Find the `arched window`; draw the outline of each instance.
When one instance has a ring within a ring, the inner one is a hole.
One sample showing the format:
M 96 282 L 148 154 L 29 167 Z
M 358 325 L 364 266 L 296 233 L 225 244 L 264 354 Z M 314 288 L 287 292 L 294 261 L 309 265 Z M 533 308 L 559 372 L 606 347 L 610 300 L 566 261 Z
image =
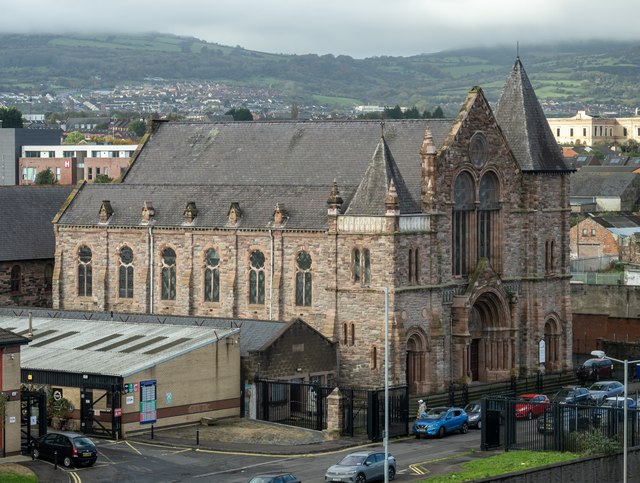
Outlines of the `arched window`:
M 345 323 L 343 325 L 343 343 L 346 347 L 348 344 L 348 325 L 349 324 Z
M 371 369 L 374 370 L 378 368 L 378 351 L 376 346 L 373 346 L 371 352 Z
M 351 338 L 351 344 L 349 345 L 355 345 L 355 324 L 353 323 L 350 324 Z
M 369 249 L 365 248 L 361 249 L 357 248 L 353 250 L 353 282 L 360 283 L 363 285 L 369 285 L 371 278 L 371 261 Z
M 78 296 L 92 296 L 92 252 L 90 248 L 83 245 L 78 250 L 78 275 L 77 279 L 78 291 Z
M 464 171 L 456 178 L 454 190 L 454 199 L 452 229 L 452 271 L 454 275 L 466 275 L 470 269 L 469 265 L 471 254 L 471 240 L 473 217 L 475 192 L 474 182 L 470 174 Z
M 175 300 L 176 296 L 176 254 L 174 250 L 170 248 L 165 248 L 162 252 L 162 259 L 161 280 L 162 284 L 161 291 L 161 300 Z
M 554 244 L 555 246 L 554 240 L 547 240 L 545 243 L 545 269 L 546 273 L 553 273 L 555 267 Z
M 250 253 L 250 269 L 249 280 L 250 284 L 249 291 L 249 304 L 265 304 L 265 258 L 263 252 L 256 250 Z
M 408 255 L 408 263 L 409 261 L 408 272 L 409 284 L 416 283 L 414 284 L 419 284 L 419 274 L 420 270 L 419 257 L 419 248 L 411 249 L 410 247 Z
M 10 279 L 10 288 L 11 292 L 20 292 L 21 286 L 21 269 L 19 265 L 14 265 L 11 270 Z
M 312 274 L 311 270 L 312 262 L 311 256 L 305 251 L 300 251 L 297 256 L 296 261 L 296 306 L 311 306 L 312 298 Z
M 133 298 L 133 278 L 134 274 L 133 261 L 133 252 L 131 248 L 127 246 L 123 246 L 120 250 L 119 257 L 119 298 Z
M 479 194 L 480 200 L 478 218 L 478 258 L 485 257 L 489 259 L 494 267 L 498 269 L 497 250 L 497 241 L 499 210 L 499 189 L 498 180 L 495 174 L 491 172 L 488 172 L 481 177 Z
M 219 272 L 220 264 L 220 257 L 215 249 L 208 249 L 205 255 L 204 286 L 204 299 L 208 302 L 219 302 L 220 298 Z
M 53 264 L 49 263 L 45 265 L 44 270 L 44 278 L 45 288 L 51 288 L 52 286 L 53 270 Z

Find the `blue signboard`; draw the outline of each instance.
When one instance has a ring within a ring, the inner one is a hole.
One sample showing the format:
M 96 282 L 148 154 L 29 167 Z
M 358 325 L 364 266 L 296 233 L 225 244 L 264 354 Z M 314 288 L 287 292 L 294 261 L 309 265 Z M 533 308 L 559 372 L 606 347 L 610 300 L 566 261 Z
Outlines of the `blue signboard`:
M 157 419 L 156 385 L 157 381 L 156 380 L 140 381 L 140 424 L 146 424 L 155 423 Z

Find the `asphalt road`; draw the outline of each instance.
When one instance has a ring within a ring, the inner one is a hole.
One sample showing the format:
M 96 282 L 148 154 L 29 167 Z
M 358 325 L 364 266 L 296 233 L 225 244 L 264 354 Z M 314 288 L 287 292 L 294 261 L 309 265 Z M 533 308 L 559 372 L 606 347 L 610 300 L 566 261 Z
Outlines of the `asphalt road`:
M 198 449 L 161 446 L 150 443 L 97 440 L 99 455 L 98 463 L 90 468 L 79 468 L 71 471 L 59 467 L 55 474 L 55 481 L 67 481 L 75 483 L 129 482 L 144 483 L 195 482 L 244 483 L 257 474 L 284 470 L 293 473 L 305 483 L 324 483 L 324 475 L 327 468 L 341 459 L 346 453 L 353 452 L 354 448 L 329 453 L 287 456 L 221 452 Z M 441 439 L 421 439 L 409 438 L 390 442 L 388 451 L 396 457 L 398 464 L 396 481 L 415 481 L 425 477 L 434 465 L 458 456 L 479 452 L 480 431 L 471 431 L 467 434 L 453 434 Z M 49 462 L 35 461 L 26 465 L 49 465 Z

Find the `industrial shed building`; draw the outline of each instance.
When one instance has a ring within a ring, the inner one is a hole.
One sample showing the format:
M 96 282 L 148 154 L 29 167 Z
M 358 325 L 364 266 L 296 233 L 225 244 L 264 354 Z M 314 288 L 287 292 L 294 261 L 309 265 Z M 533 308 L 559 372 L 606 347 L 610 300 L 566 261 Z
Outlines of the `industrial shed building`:
M 151 425 L 158 427 L 193 422 L 205 417 L 227 417 L 240 415 L 240 329 L 73 319 L 23 315 L 0 315 L 0 327 L 26 337 L 32 342 L 22 350 L 21 367 L 21 382 L 33 391 L 45 388 L 58 398 L 68 399 L 74 408 L 66 422 L 66 428 L 120 439 L 128 433 L 146 429 Z

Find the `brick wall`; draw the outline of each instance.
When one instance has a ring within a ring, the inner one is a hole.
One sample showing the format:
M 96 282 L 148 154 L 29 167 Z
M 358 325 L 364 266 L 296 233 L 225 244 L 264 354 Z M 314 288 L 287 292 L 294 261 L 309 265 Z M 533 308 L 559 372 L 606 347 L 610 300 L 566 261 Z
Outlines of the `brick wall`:
M 52 307 L 52 301 L 51 282 L 45 279 L 45 272 L 48 265 L 51 272 L 53 269 L 53 259 L 45 260 L 23 261 L 13 262 L 4 262 L 0 263 L 0 305 L 5 306 L 19 306 Z M 20 266 L 20 290 L 16 292 L 11 290 L 11 273 L 14 266 Z

